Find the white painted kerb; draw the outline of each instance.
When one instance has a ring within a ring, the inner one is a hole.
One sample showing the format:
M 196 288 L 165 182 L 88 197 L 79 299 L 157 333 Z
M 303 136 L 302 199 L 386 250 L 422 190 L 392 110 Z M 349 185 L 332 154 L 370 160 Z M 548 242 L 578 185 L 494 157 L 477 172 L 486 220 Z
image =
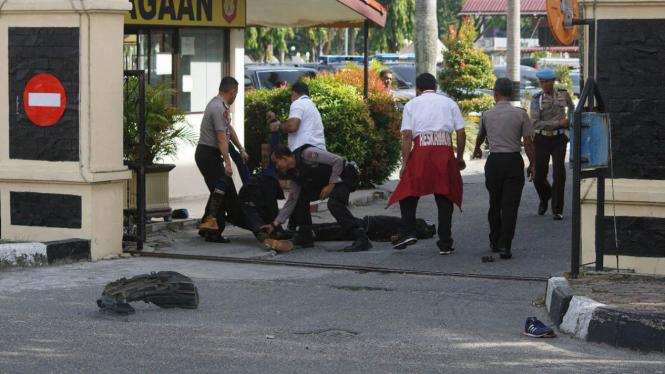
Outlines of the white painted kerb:
M 584 340 L 586 340 L 589 325 L 592 319 L 594 310 L 598 307 L 605 306 L 605 305 L 583 296 L 573 296 L 569 306 L 568 310 L 563 319 L 560 329 L 563 332 L 572 334 L 577 338 Z
M 551 277 L 548 281 L 546 296 L 546 305 L 548 313 L 551 309 L 552 295 L 554 290 L 558 287 L 565 286 L 569 286 L 568 282 L 565 277 Z
M 24 262 L 33 262 L 35 255 L 43 255 L 45 259 L 47 255 L 47 246 L 42 243 L 11 243 L 7 244 L 0 244 L 0 262 L 7 262 L 10 264 L 16 264 L 16 259 L 23 257 Z

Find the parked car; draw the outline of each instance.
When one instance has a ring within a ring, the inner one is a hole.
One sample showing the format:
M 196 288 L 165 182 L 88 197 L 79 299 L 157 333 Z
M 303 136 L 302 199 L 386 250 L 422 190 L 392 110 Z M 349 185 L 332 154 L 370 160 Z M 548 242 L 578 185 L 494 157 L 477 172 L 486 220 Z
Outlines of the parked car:
M 571 88 L 573 92 L 573 94 L 579 97 L 581 93 L 580 86 L 581 88 L 580 81 L 580 74 L 579 70 L 575 70 L 570 72 L 570 77 L 573 83 Z
M 245 67 L 245 90 L 266 88 L 271 89 L 285 84 L 289 85 L 295 83 L 300 76 L 313 77 L 317 76 L 317 70 L 309 68 L 285 66 L 256 65 Z
M 528 66 L 537 69 L 539 69 L 539 67 L 537 63 L 537 60 L 533 58 L 521 58 L 520 61 L 520 65 L 523 66 Z
M 520 89 L 522 93 L 526 92 L 531 95 L 541 90 L 539 80 L 536 74 L 537 70 L 529 66 L 520 66 Z M 502 78 L 506 77 L 506 65 L 496 65 L 493 71 L 494 75 L 498 78 Z M 492 90 L 488 90 L 488 94 L 492 94 Z
M 541 68 L 545 67 L 550 68 L 554 70 L 557 68 L 556 67 L 564 65 L 569 67 L 570 70 L 580 69 L 580 62 L 579 58 L 562 58 L 552 57 L 550 58 L 545 58 L 541 59 Z

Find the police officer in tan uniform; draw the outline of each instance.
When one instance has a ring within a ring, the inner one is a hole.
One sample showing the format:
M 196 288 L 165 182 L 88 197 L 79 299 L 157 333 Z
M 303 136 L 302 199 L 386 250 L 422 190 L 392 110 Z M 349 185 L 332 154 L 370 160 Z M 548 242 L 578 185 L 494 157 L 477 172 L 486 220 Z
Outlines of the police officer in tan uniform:
M 496 80 L 494 87 L 494 97 L 496 105 L 482 114 L 473 158 L 482 158 L 482 152 L 480 148 L 487 137 L 490 153 L 485 166 L 486 187 L 490 196 L 490 205 L 488 216 L 490 227 L 489 239 L 491 252 L 500 252 L 500 258 L 507 259 L 512 258 L 511 249 L 522 192 L 525 183 L 524 162 L 521 153 L 521 142 L 524 141 L 524 148 L 530 163 L 526 175 L 531 177 L 530 182 L 536 176 L 534 148 L 531 137 L 533 133 L 533 126 L 526 111 L 512 106 L 509 101 L 513 95 L 513 82 L 507 78 L 501 78 Z
M 565 157 L 569 136 L 569 130 L 570 122 L 566 114 L 566 108 L 572 113 L 574 105 L 570 96 L 565 89 L 554 89 L 554 82 L 557 75 L 550 69 L 541 69 L 536 74 L 540 81 L 542 91 L 532 96 L 530 110 L 532 123 L 536 133 L 534 138 L 536 162 L 535 163 L 536 173 L 534 184 L 540 199 L 538 214 L 543 216 L 547 210 L 550 198 L 554 220 L 563 220 L 564 193 L 566 176 L 565 163 Z M 547 179 L 550 156 L 553 164 L 553 182 L 551 186 Z

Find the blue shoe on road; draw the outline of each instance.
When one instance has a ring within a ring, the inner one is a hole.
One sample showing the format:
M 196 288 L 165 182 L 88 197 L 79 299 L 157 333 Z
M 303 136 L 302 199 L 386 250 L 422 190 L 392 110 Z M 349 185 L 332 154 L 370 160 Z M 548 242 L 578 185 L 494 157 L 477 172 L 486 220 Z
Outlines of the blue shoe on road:
M 544 324 L 535 317 L 530 317 L 526 319 L 524 335 L 539 338 L 552 338 L 556 336 L 556 335 L 552 328 L 549 327 Z

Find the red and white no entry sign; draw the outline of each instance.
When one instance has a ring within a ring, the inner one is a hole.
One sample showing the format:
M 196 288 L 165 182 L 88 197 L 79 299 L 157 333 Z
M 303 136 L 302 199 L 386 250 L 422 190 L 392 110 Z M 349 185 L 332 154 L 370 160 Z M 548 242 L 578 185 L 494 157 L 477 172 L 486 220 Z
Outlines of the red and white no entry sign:
M 25 111 L 31 121 L 40 126 L 50 126 L 56 123 L 62 116 L 64 112 L 66 104 L 66 98 L 65 91 L 60 81 L 52 75 L 48 74 L 40 74 L 33 77 L 28 83 L 25 89 L 23 98 Z

